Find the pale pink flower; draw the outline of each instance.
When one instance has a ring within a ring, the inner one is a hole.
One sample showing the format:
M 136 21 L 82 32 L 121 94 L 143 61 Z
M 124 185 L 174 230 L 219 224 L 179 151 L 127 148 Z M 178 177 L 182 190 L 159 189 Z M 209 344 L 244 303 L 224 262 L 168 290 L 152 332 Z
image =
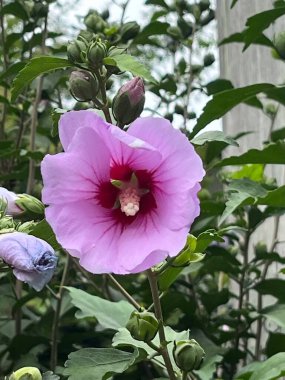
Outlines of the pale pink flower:
M 131 124 L 127 132 L 105 122 L 91 110 L 68 112 L 61 117 L 59 125 L 59 136 L 65 152 L 45 157 L 42 164 L 43 186 L 43 202 L 47 204 L 46 217 L 54 230 L 58 240 L 71 255 L 79 258 L 82 266 L 92 273 L 112 273 L 123 274 L 140 272 L 162 261 L 168 256 L 176 256 L 184 246 L 192 221 L 199 215 L 199 203 L 197 195 L 204 172 L 201 160 L 184 134 L 172 127 L 169 121 L 162 118 L 140 118 Z
M 11 191 L 10 191 L 3 187 L 0 187 L 0 200 L 2 200 L 7 203 L 5 204 L 7 205 L 6 212 L 7 215 L 12 215 L 14 216 L 22 213 L 23 211 L 16 203 L 16 202 L 19 198 L 18 199 L 18 195 Z

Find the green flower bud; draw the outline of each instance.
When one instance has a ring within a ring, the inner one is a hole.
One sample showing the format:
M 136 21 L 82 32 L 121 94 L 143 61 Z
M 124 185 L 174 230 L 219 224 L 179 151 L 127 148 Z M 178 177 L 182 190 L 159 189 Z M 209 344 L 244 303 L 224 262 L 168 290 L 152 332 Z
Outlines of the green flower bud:
M 189 112 L 188 114 L 188 118 L 191 119 L 195 119 L 197 116 L 195 112 Z
M 156 335 L 158 331 L 159 324 L 153 313 L 147 312 L 140 312 L 134 311 L 131 315 L 126 327 L 129 331 L 132 337 L 137 340 L 146 342 L 150 342 Z
M 209 9 L 209 10 L 205 17 L 201 18 L 200 23 L 201 26 L 204 26 L 208 24 L 213 20 L 215 19 L 215 12 L 211 9 Z
M 210 0 L 201 0 L 198 5 L 199 5 L 201 12 L 206 11 L 208 8 L 209 10 L 210 4 Z
M 105 21 L 109 18 L 110 14 L 108 9 L 104 10 L 101 14 L 101 16 Z
M 103 32 L 107 25 L 106 23 L 100 15 L 96 12 L 93 12 L 86 16 L 84 22 L 86 26 L 86 27 L 95 33 L 98 33 Z
M 193 74 L 196 75 L 200 74 L 201 70 L 202 72 L 203 66 L 199 65 L 195 65 L 193 64 L 191 68 Z
M 204 66 L 206 67 L 211 65 L 215 62 L 215 58 L 213 54 L 211 53 L 209 53 L 205 55 L 204 58 Z
M 69 61 L 73 63 L 80 63 L 84 62 L 84 54 L 86 50 L 86 44 L 82 41 L 78 39 L 77 40 L 70 42 L 67 47 L 67 56 Z
M 34 18 L 43 18 L 47 16 L 48 12 L 48 5 L 47 5 L 40 3 L 35 3 L 31 11 L 31 16 Z
M 168 113 L 164 115 L 164 119 L 165 118 L 171 122 L 173 121 L 173 114 L 172 113 Z
M 91 67 L 98 67 L 102 66 L 103 62 L 103 59 L 106 57 L 107 53 L 106 45 L 100 41 L 95 41 L 90 45 L 88 50 L 87 53 L 87 58 L 89 63 Z
M 273 116 L 277 113 L 278 109 L 276 105 L 272 103 L 270 103 L 265 106 L 265 111 L 268 115 Z
M 112 109 L 114 117 L 117 121 L 119 126 L 122 127 L 129 124 L 139 117 L 143 110 L 145 101 L 145 93 L 144 84 L 142 78 L 136 77 L 131 80 L 121 87 L 113 100 Z
M 133 22 L 124 23 L 120 30 L 121 36 L 122 41 L 125 42 L 125 43 L 134 38 L 137 36 L 140 30 L 140 27 L 137 22 L 133 21 Z
M 42 202 L 36 198 L 30 195 L 26 194 L 18 194 L 18 197 L 15 203 L 18 207 L 24 211 L 25 211 L 37 214 L 44 214 L 44 206 Z
M 184 107 L 178 104 L 176 104 L 175 107 L 175 113 L 182 115 L 184 115 Z
M 191 36 L 193 32 L 193 24 L 190 22 L 185 21 L 184 18 L 180 17 L 177 22 L 177 24 L 180 29 L 182 33 L 184 38 L 187 38 Z
M 285 31 L 283 32 L 281 32 L 276 35 L 275 34 L 274 40 L 274 44 L 275 48 L 279 55 L 282 59 L 285 59 Z
M 180 28 L 179 28 L 175 26 L 171 26 L 167 28 L 167 32 L 172 38 L 177 39 L 181 39 L 183 37 Z
M 190 340 L 182 341 L 175 342 L 173 350 L 173 356 L 175 361 L 177 365 L 182 371 L 189 372 L 193 370 L 198 370 L 203 362 L 205 356 L 205 352 L 195 339 Z
M 9 380 L 42 380 L 42 376 L 40 372 L 37 368 L 33 367 L 23 367 L 12 374 L 9 378 Z
M 92 75 L 92 74 L 87 71 L 82 70 L 78 71 L 73 71 L 70 76 L 69 80 L 70 90 L 74 98 L 78 101 L 84 102 L 85 101 L 89 101 L 95 98 L 98 92 L 99 88 L 98 81 Z

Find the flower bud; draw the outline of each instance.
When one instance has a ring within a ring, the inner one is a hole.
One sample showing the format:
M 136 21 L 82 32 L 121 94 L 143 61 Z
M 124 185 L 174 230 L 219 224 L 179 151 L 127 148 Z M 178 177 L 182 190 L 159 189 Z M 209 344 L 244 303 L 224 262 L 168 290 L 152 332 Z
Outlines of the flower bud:
M 89 47 L 89 48 L 87 52 L 87 58 L 89 63 L 91 67 L 98 67 L 102 66 L 103 62 L 103 60 L 106 56 L 107 54 L 107 50 L 105 44 L 100 41 L 94 41 Z
M 277 51 L 279 55 L 282 59 L 285 59 L 285 33 L 284 31 L 279 33 L 274 37 L 274 44 L 275 48 Z
M 159 324 L 153 313 L 147 312 L 140 312 L 134 311 L 131 315 L 129 320 L 126 326 L 130 333 L 133 338 L 140 341 L 149 342 L 155 337 L 158 331 Z
M 39 3 L 35 3 L 31 11 L 31 15 L 32 17 L 37 19 L 38 18 L 43 18 L 47 16 L 48 12 L 48 5 L 42 4 L 40 1 Z
M 9 380 L 42 380 L 42 376 L 40 372 L 37 368 L 33 367 L 23 367 L 12 374 L 9 378 Z
M 206 11 L 208 8 L 209 10 L 210 4 L 210 0 L 201 0 L 198 5 L 199 5 L 201 12 Z
M 73 97 L 78 101 L 89 101 L 95 98 L 98 92 L 99 87 L 98 82 L 96 78 L 92 76 L 92 74 L 87 71 L 82 70 L 78 71 L 73 71 L 70 76 L 69 80 L 70 90 Z
M 206 67 L 211 65 L 215 62 L 215 58 L 213 54 L 211 53 L 209 53 L 205 55 L 204 58 L 204 66 Z
M 113 113 L 114 117 L 117 121 L 119 126 L 123 126 L 129 124 L 139 117 L 143 110 L 145 101 L 145 92 L 143 80 L 139 77 L 135 77 L 120 88 L 113 101 L 112 108 Z
M 86 46 L 84 42 L 80 40 L 77 40 L 70 42 L 67 47 L 67 55 L 70 62 L 75 63 L 77 62 L 80 63 L 84 62 L 84 54 L 86 50 Z
M 175 342 L 173 350 L 173 356 L 177 366 L 183 371 L 188 372 L 199 369 L 203 361 L 205 356 L 205 352 L 196 340 L 193 339 L 189 340 Z
M 140 27 L 137 22 L 133 21 L 134 22 L 130 22 L 123 24 L 120 31 L 121 33 L 121 38 L 123 42 L 127 42 L 137 36 L 140 30 Z
M 36 214 L 44 214 L 44 206 L 42 202 L 36 198 L 30 195 L 26 194 L 19 194 L 17 199 L 15 203 L 18 207 L 24 211 L 30 212 Z
M 84 22 L 86 26 L 86 27 L 95 33 L 98 33 L 103 32 L 107 25 L 106 23 L 100 15 L 96 12 L 93 12 L 86 16 Z
M 177 24 L 180 29 L 182 33 L 184 38 L 187 38 L 191 36 L 193 32 L 193 24 L 191 22 L 187 22 L 183 17 L 180 17 L 177 22 Z
M 181 39 L 183 37 L 180 28 L 179 28 L 175 26 L 171 26 L 167 28 L 167 33 L 172 37 L 175 39 Z
M 37 291 L 42 290 L 45 285 L 51 280 L 57 264 L 57 258 L 52 247 L 45 241 L 34 236 L 19 232 L 8 233 L 0 234 L 0 257 L 4 262 L 12 267 L 15 277 L 19 280 L 27 283 Z
M 0 200 L 2 204 L 6 204 L 5 210 L 5 214 L 13 216 L 21 214 L 23 211 L 23 210 L 18 204 L 17 206 L 18 195 L 6 189 L 7 188 L 0 187 Z

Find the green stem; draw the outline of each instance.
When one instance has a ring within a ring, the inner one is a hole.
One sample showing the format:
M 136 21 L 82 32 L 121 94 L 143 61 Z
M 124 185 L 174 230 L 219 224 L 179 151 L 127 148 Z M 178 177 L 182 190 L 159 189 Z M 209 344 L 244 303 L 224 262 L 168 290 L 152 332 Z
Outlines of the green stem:
M 105 118 L 107 122 L 112 123 L 112 119 L 110 114 L 106 92 L 105 80 L 103 76 L 101 75 L 99 70 L 95 68 L 94 72 L 98 80 L 99 86 L 103 104 L 103 107 L 101 108 L 104 114 Z
M 159 323 L 159 331 L 160 349 L 170 380 L 176 380 L 176 376 L 172 366 L 167 346 L 167 342 L 166 340 L 163 322 L 163 318 L 161 306 L 160 301 L 156 275 L 155 275 L 150 268 L 147 272 L 148 277 L 151 290 L 154 307 L 155 315 Z
M 143 310 L 142 309 L 142 308 L 136 301 L 126 290 L 111 274 L 106 275 L 113 284 L 127 300 L 139 311 Z
M 71 256 L 67 255 L 62 277 L 59 290 L 57 294 L 57 299 L 56 308 L 55 312 L 52 326 L 51 347 L 51 351 L 50 366 L 52 371 L 54 371 L 56 367 L 57 363 L 58 353 L 58 342 L 59 322 L 61 309 L 63 292 L 66 281 L 70 263 L 70 257 Z
M 31 153 L 35 150 L 35 146 L 36 132 L 38 120 L 38 106 L 40 102 L 41 98 L 42 89 L 43 83 L 43 75 L 38 79 L 38 83 L 36 93 L 36 97 L 33 106 L 31 123 L 30 140 L 29 149 Z M 33 192 L 35 176 L 35 162 L 31 157 L 29 160 L 29 168 L 27 184 L 26 193 L 30 194 Z M 45 43 L 47 35 L 47 26 L 48 14 L 45 18 L 42 41 L 42 46 L 41 50 L 43 55 L 45 52 Z

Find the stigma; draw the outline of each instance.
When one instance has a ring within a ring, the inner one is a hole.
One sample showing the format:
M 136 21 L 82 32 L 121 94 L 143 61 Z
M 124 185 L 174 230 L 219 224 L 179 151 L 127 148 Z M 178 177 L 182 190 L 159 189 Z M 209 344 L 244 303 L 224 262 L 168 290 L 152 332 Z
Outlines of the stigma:
M 128 187 L 124 189 L 122 189 L 120 194 L 118 198 L 119 198 L 120 205 L 121 207 L 121 211 L 127 215 L 128 216 L 134 216 L 138 213 L 139 209 L 140 196 L 139 195 L 138 190 L 134 187 Z

